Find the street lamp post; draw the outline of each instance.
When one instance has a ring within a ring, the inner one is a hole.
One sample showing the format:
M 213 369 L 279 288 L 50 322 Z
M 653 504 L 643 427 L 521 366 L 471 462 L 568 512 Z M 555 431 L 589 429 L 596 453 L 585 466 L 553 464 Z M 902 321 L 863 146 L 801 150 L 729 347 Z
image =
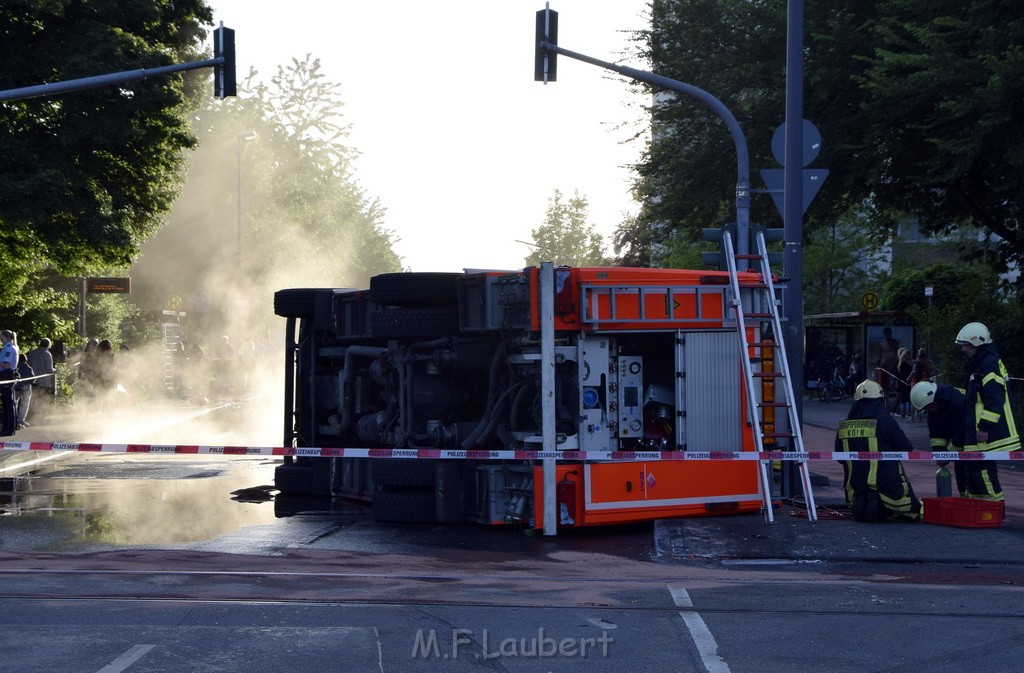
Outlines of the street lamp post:
M 934 358 L 931 348 L 932 313 L 931 311 L 932 299 L 934 293 L 934 289 L 932 285 L 927 285 L 924 289 L 924 294 L 927 299 L 927 318 L 928 324 L 926 350 L 929 358 Z
M 241 288 L 243 279 L 242 268 L 242 187 L 241 174 L 242 170 L 241 155 L 241 144 L 243 140 L 251 140 L 257 137 L 256 131 L 247 131 L 236 135 L 236 210 L 237 232 L 237 269 L 239 288 Z

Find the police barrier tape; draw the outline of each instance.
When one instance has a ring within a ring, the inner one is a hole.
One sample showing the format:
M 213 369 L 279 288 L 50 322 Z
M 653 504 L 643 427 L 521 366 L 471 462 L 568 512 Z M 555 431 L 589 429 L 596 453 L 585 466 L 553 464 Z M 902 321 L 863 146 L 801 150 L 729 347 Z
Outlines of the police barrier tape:
M 500 450 L 384 449 L 359 448 L 269 447 L 178 445 L 15 442 L 0 442 L 0 451 L 68 451 L 112 453 L 169 454 L 240 456 L 284 456 L 319 458 L 345 457 L 415 459 L 523 460 L 553 459 L 567 461 L 674 461 L 762 460 L 803 462 L 807 461 L 914 460 L 939 461 L 1024 460 L 1024 451 L 1004 452 L 940 452 L 922 451 L 900 452 L 875 452 L 683 451 L 576 451 Z

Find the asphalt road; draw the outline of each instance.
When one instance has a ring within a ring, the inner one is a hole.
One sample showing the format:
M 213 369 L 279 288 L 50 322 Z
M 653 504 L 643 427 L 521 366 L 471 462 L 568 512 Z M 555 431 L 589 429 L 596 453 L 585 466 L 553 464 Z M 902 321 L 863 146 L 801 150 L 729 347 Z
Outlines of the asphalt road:
M 880 573 L 838 575 L 818 570 L 708 568 L 627 560 L 600 554 L 573 552 L 560 547 L 540 554 L 411 555 L 314 554 L 299 551 L 262 561 L 190 554 L 135 554 L 133 561 L 109 555 L 72 559 L 41 569 L 11 569 L 5 558 L 0 583 L 5 609 L 0 617 L 0 645 L 12 670 L 35 671 L 368 671 L 676 671 L 791 672 L 1017 670 L 1024 647 L 1024 621 L 1020 586 L 945 580 L 899 581 Z
M 283 503 L 232 500 L 230 491 L 264 485 L 270 464 L 260 459 L 203 459 L 188 457 L 99 456 L 45 467 L 22 493 L 34 507 L 28 516 L 0 516 L 0 647 L 7 669 L 21 671 L 336 671 L 672 671 L 755 672 L 1017 670 L 1024 651 L 1022 532 L 1016 520 L 997 530 L 964 530 L 921 524 L 869 526 L 839 519 L 807 522 L 797 508 L 783 502 L 771 527 L 755 516 L 662 521 L 657 524 L 577 531 L 553 539 L 479 526 L 418 526 L 374 523 L 360 505 L 315 500 L 293 509 Z M 82 526 L 98 499 L 119 513 Z M 235 519 L 244 508 L 258 513 L 253 519 Z M 170 527 L 186 537 L 163 539 Z M 62 491 L 57 485 L 77 480 L 75 488 Z

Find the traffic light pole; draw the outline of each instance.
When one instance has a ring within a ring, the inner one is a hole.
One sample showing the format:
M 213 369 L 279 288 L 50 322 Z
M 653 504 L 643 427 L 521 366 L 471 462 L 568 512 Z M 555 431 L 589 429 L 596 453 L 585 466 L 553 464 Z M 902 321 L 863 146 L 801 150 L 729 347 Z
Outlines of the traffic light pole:
M 44 96 L 49 96 L 125 83 L 178 72 L 222 65 L 225 59 L 221 58 L 166 66 L 149 69 L 140 69 L 39 85 L 0 91 L 0 102 L 14 101 Z
M 0 102 L 8 102 L 46 96 L 50 96 L 126 83 L 179 72 L 211 67 L 215 68 L 216 72 L 215 94 L 221 98 L 235 95 L 235 66 L 234 31 L 222 26 L 214 31 L 215 58 L 147 69 L 139 69 L 19 88 L 0 91 Z
M 645 83 L 680 93 L 697 99 L 712 109 L 725 123 L 734 141 L 737 156 L 736 219 L 737 254 L 750 254 L 750 202 L 751 196 L 749 158 L 747 143 L 737 120 L 728 108 L 718 99 L 709 93 L 695 86 L 648 72 L 604 61 L 562 48 L 547 41 L 539 41 L 538 49 L 595 65 Z
M 801 392 L 804 388 L 803 359 L 803 295 L 802 232 L 803 228 L 802 161 L 797 159 L 803 154 L 802 112 L 803 59 L 803 0 L 788 0 L 787 23 L 787 59 L 784 200 L 784 271 L 787 277 L 783 292 L 786 328 L 785 343 L 791 379 Z M 557 14 L 549 6 L 537 13 L 537 48 L 535 56 L 535 79 L 543 82 L 555 81 L 555 54 L 598 66 L 642 82 L 696 98 L 711 108 L 726 124 L 734 141 L 737 155 L 736 221 L 736 254 L 750 254 L 751 250 L 749 155 L 745 138 L 735 117 L 721 101 L 700 88 L 648 72 L 603 61 L 557 46 Z M 784 497 L 796 496 L 800 482 L 795 479 L 795 464 L 783 467 L 782 492 Z M 796 397 L 797 416 L 802 420 L 802 395 Z
M 803 298 L 803 262 L 802 251 L 804 207 L 802 177 L 804 163 L 801 158 L 803 153 L 803 0 L 789 0 L 787 12 L 787 50 L 786 59 L 784 185 L 784 270 L 788 280 L 783 290 L 783 302 L 786 331 L 785 345 L 791 380 L 800 392 L 804 391 Z M 782 496 L 787 497 L 798 494 L 801 482 L 797 477 L 796 465 L 784 460 L 781 476 Z M 802 394 L 796 396 L 796 413 L 801 422 L 803 418 Z

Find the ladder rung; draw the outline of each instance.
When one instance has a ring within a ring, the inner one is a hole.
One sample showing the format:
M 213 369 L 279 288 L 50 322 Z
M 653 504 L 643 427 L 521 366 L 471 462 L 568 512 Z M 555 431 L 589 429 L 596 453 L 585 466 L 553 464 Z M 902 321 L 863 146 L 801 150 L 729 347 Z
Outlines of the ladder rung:
M 762 433 L 762 438 L 772 438 L 776 439 L 781 438 L 793 438 L 795 434 L 791 433 Z
M 752 342 L 748 344 L 749 347 L 764 348 L 778 348 L 778 342 Z
M 757 259 L 762 259 L 761 255 L 757 254 L 734 254 L 734 259 L 744 259 L 748 260 Z
M 743 315 L 746 318 L 754 318 L 763 319 L 772 318 L 774 314 L 768 313 L 747 313 Z
M 764 408 L 783 408 L 790 406 L 784 402 L 760 402 L 757 406 Z
M 755 378 L 779 378 L 784 375 L 780 372 L 757 372 L 752 374 Z

